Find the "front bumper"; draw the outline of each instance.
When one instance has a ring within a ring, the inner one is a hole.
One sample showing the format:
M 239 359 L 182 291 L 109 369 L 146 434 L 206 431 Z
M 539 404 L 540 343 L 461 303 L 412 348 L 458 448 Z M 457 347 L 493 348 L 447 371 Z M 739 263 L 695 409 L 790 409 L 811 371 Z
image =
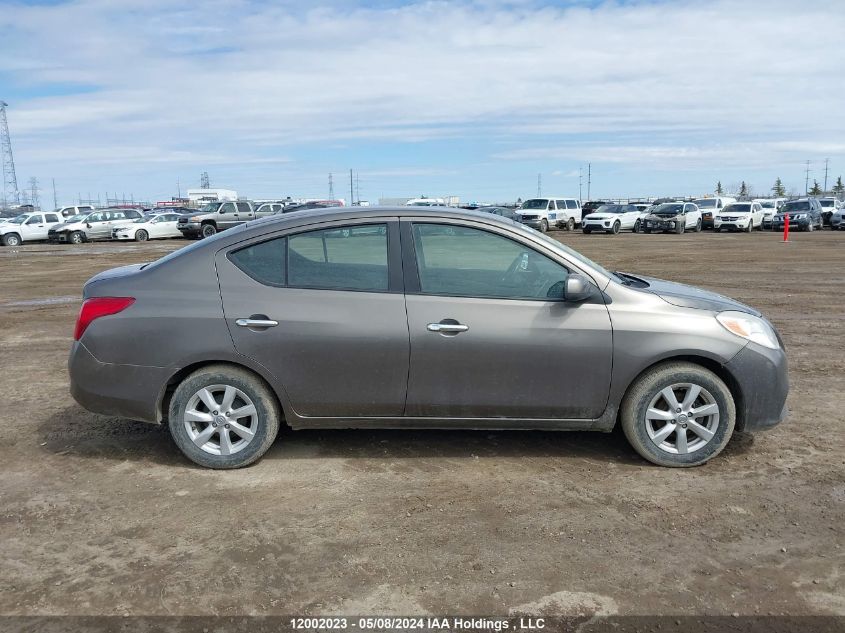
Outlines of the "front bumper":
M 582 222 L 582 229 L 600 231 L 608 231 L 612 229 L 610 221 L 603 221 L 596 220 L 590 221 Z
M 202 223 L 198 222 L 189 222 L 183 224 L 181 223 L 177 225 L 178 230 L 185 236 L 197 236 L 201 234 Z
M 656 231 L 673 231 L 677 230 L 677 226 L 681 221 L 661 221 L 645 220 L 644 225 L 645 229 Z
M 787 418 L 786 400 L 789 390 L 788 365 L 785 351 L 781 349 L 773 350 L 752 342 L 747 345 L 725 366 L 739 387 L 736 401 L 737 413 L 737 424 L 735 428 L 739 431 L 752 432 L 771 428 Z
M 810 219 L 806 219 L 796 220 L 790 219 L 789 223 L 790 229 L 795 230 L 804 230 L 808 228 L 810 224 Z M 784 227 L 784 223 L 783 220 L 774 220 L 772 223 L 772 230 L 782 231 Z
M 80 341 L 74 341 L 68 363 L 70 379 L 70 393 L 77 402 L 86 409 L 95 413 L 117 416 L 152 422 L 159 422 L 159 399 L 172 372 L 168 368 L 104 363 L 97 360 Z
M 748 222 L 730 221 L 724 221 L 714 220 L 714 229 L 723 229 L 735 231 L 738 230 L 747 230 L 748 226 Z

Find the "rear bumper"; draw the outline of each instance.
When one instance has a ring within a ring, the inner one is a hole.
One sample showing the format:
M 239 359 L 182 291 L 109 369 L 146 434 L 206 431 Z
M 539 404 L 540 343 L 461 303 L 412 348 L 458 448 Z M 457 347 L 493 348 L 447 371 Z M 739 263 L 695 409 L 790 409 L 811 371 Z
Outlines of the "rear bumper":
M 763 430 L 774 426 L 787 418 L 786 400 L 789 390 L 788 367 L 787 358 L 783 349 L 773 350 L 750 342 L 725 366 L 739 386 L 740 393 L 737 402 L 737 430 L 748 432 Z
M 95 413 L 118 416 L 151 422 L 159 422 L 159 397 L 163 392 L 171 373 L 167 368 L 103 363 L 97 360 L 80 341 L 75 341 L 71 349 L 68 365 L 70 380 L 70 393 L 77 402 L 86 409 Z

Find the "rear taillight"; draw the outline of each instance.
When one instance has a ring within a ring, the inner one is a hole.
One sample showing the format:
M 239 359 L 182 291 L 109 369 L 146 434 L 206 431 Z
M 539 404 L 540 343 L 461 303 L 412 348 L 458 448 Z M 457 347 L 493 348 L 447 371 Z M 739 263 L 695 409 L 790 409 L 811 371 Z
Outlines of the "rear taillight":
M 133 304 L 136 300 L 131 297 L 95 297 L 84 300 L 76 324 L 74 335 L 74 340 L 80 340 L 88 326 L 96 319 L 104 316 L 113 315 L 121 312 Z

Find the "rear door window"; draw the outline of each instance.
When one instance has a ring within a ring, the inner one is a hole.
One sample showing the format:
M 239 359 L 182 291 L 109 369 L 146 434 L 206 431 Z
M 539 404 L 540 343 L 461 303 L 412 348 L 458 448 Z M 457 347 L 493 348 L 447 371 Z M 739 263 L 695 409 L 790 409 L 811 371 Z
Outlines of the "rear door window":
M 287 238 L 283 237 L 252 245 L 238 250 L 229 255 L 230 260 L 239 268 L 258 282 L 269 285 L 282 286 L 286 285 L 286 254 Z
M 311 231 L 290 236 L 288 246 L 287 271 L 289 286 L 320 289 L 352 290 L 378 292 L 388 290 L 387 224 L 380 224 L 359 225 Z
M 251 212 L 251 209 L 248 203 L 242 202 L 238 202 L 237 204 L 237 208 L 239 213 L 245 213 L 247 214 Z

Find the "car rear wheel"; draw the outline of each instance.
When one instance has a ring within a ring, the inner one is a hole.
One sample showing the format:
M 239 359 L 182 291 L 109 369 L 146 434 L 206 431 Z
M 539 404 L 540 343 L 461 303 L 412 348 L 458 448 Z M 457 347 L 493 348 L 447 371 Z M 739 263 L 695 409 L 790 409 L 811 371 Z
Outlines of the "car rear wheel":
M 17 234 L 11 233 L 3 236 L 3 244 L 6 246 L 15 247 L 21 245 L 21 238 Z
M 546 219 L 542 219 L 540 222 L 539 228 L 542 233 L 546 233 L 548 231 L 549 227 L 548 223 Z
M 135 240 L 141 242 L 146 241 L 149 239 L 149 235 L 147 231 L 142 229 L 137 231 L 136 230 L 135 239 Z
M 576 225 L 574 218 L 570 217 L 567 221 L 566 225 L 566 229 L 569 231 L 574 231 L 575 229 L 575 223 Z
M 176 389 L 170 402 L 168 423 L 172 437 L 179 448 L 190 460 L 202 466 L 215 469 L 231 469 L 246 466 L 260 459 L 270 447 L 277 436 L 282 415 L 275 396 L 263 380 L 243 369 L 224 365 L 215 365 L 198 370 L 183 380 Z
M 201 237 L 206 238 L 211 237 L 217 233 L 217 228 L 212 224 L 204 224 L 201 229 Z
M 84 236 L 80 231 L 76 231 L 71 233 L 68 237 L 69 242 L 75 244 L 81 244 L 84 240 Z
M 701 366 L 687 362 L 669 362 L 657 366 L 644 373 L 630 387 L 623 400 L 621 410 L 621 425 L 628 440 L 637 453 L 647 460 L 659 465 L 673 467 L 689 467 L 703 464 L 720 453 L 730 440 L 735 426 L 735 404 L 729 389 L 717 375 Z

